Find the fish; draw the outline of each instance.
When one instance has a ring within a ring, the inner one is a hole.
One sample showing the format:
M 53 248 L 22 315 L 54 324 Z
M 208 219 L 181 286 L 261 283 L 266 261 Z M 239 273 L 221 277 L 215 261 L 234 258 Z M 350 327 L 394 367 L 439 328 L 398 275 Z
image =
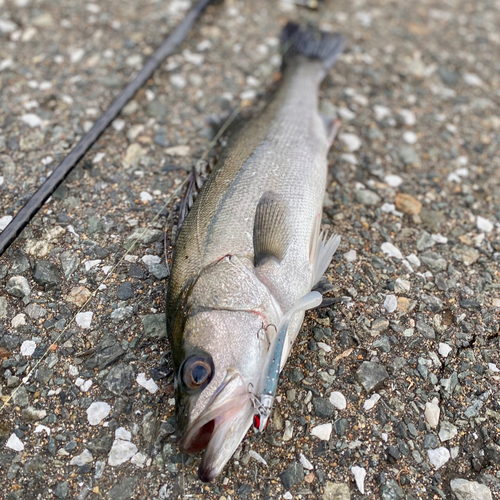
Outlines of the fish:
M 283 368 L 304 319 L 305 308 L 291 309 L 320 284 L 340 241 L 339 235 L 326 236 L 321 230 L 323 202 L 327 177 L 327 155 L 337 130 L 337 122 L 318 113 L 318 96 L 320 84 L 343 51 L 345 39 L 339 34 L 331 34 L 288 23 L 282 33 L 283 69 L 279 86 L 259 116 L 252 120 L 230 141 L 210 176 L 203 185 L 179 232 L 175 247 L 167 293 L 167 331 L 173 360 L 177 427 L 180 435 L 179 448 L 184 453 L 203 452 L 198 471 L 200 481 L 210 482 L 219 475 L 244 438 L 258 414 L 270 358 L 279 343 L 279 370 Z M 286 315 L 285 341 L 277 342 L 279 326 Z

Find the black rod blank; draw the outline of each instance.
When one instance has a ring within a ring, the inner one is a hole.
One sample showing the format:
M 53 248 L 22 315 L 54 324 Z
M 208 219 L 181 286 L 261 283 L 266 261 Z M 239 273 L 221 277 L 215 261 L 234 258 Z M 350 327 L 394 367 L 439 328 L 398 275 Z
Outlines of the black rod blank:
M 0 234 L 0 257 L 29 223 L 46 201 L 64 180 L 75 166 L 126 105 L 151 76 L 165 58 L 172 54 L 176 48 L 185 38 L 197 19 L 212 0 L 200 0 L 194 8 L 190 10 L 181 22 L 147 61 L 137 76 L 132 80 L 70 153 L 65 158 L 22 208 L 14 218 Z

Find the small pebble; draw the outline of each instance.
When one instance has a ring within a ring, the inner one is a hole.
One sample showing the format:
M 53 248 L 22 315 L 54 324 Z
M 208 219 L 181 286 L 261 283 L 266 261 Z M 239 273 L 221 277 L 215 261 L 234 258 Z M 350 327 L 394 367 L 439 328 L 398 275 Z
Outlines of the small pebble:
M 389 242 L 386 242 L 382 243 L 381 248 L 382 252 L 386 254 L 390 257 L 393 257 L 397 259 L 403 259 L 403 255 L 400 250 L 391 243 Z
M 93 426 L 97 425 L 103 420 L 108 417 L 111 411 L 111 407 L 108 403 L 102 402 L 93 402 L 87 409 L 86 411 L 89 424 Z
M 388 313 L 392 313 L 393 312 L 397 309 L 398 303 L 397 298 L 395 295 L 391 294 L 387 295 L 384 301 L 383 307 L 385 308 Z
M 31 357 L 35 351 L 36 347 L 36 343 L 31 340 L 27 340 L 23 342 L 21 346 L 20 351 L 22 355 L 27 357 Z
M 384 178 L 384 182 L 388 184 L 390 186 L 396 188 L 400 186 L 403 182 L 403 180 L 400 176 L 392 174 L 390 175 L 386 175 Z
M 346 261 L 351 263 L 356 261 L 357 259 L 357 254 L 356 250 L 349 250 L 349 251 L 343 254 L 343 256 Z
M 368 411 L 372 409 L 380 399 L 380 395 L 376 393 L 364 402 L 363 407 L 365 411 Z
M 90 311 L 86 312 L 81 312 L 76 315 L 75 320 L 78 325 L 83 329 L 89 329 L 91 325 L 93 315 L 94 314 Z
M 445 358 L 448 356 L 453 349 L 449 344 L 444 343 L 440 342 L 438 351 L 441 356 Z
M 339 134 L 339 138 L 344 144 L 346 149 L 350 152 L 354 152 L 361 148 L 361 140 L 357 135 L 349 133 L 342 133 L 344 134 Z
M 14 218 L 11 216 L 4 216 L 0 218 L 0 231 L 3 231 L 8 225 L 12 220 Z
M 477 216 L 476 223 L 477 228 L 481 231 L 488 233 L 492 232 L 494 228 L 494 225 L 487 219 L 480 216 Z
M 448 449 L 444 447 L 439 447 L 441 448 L 431 449 L 427 450 L 429 460 L 432 465 L 437 469 L 438 469 L 445 465 L 449 461 L 450 457 L 450 453 Z
M 32 128 L 39 127 L 41 126 L 43 122 L 41 118 L 37 115 L 32 113 L 30 113 L 22 115 L 20 119 L 30 127 Z
M 412 145 L 416 143 L 418 139 L 418 137 L 416 133 L 412 131 L 405 131 L 402 136 L 404 141 L 408 144 L 410 144 Z
M 329 400 L 337 409 L 342 410 L 346 409 L 347 405 L 347 402 L 345 396 L 341 393 L 336 391 L 331 393 Z
M 440 414 L 440 410 L 436 398 L 431 402 L 427 402 L 425 405 L 425 419 L 429 424 L 431 428 L 437 428 L 439 421 Z
M 331 423 L 325 423 L 327 424 L 322 424 L 314 427 L 310 430 L 311 434 L 317 437 L 321 440 L 325 441 L 329 441 L 331 436 L 332 430 L 333 427 Z
M 11 434 L 9 438 L 5 444 L 5 447 L 13 450 L 16 451 L 20 452 L 24 450 L 24 445 L 23 443 L 14 432 L 13 434 Z
M 354 477 L 356 484 L 357 487 L 361 494 L 365 494 L 364 483 L 366 475 L 366 471 L 367 470 L 362 467 L 354 466 L 352 468 L 351 466 L 351 471 Z
M 139 373 L 136 380 L 138 384 L 145 388 L 146 389 L 152 394 L 156 393 L 159 388 L 158 386 L 152 378 L 148 379 L 146 379 L 145 373 Z

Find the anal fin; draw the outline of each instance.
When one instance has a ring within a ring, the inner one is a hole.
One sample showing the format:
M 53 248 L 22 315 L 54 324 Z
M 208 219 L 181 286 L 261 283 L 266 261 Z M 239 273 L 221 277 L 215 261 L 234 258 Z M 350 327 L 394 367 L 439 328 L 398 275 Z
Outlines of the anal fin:
M 328 239 L 325 233 L 321 233 L 319 236 L 317 246 L 317 253 L 315 263 L 315 278 L 314 282 L 317 283 L 321 280 L 329 265 L 332 259 L 334 254 L 338 247 L 341 239 L 340 235 L 334 233 Z
M 254 252 L 255 266 L 259 266 L 270 259 L 281 261 L 288 245 L 289 233 L 289 229 L 287 225 L 287 205 L 281 196 L 271 190 L 263 194 L 257 206 L 255 216 L 253 235 Z

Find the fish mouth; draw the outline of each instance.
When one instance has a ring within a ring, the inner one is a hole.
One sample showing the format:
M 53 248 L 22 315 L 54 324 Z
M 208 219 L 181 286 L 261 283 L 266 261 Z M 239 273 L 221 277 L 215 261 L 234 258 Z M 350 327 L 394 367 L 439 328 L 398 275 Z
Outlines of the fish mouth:
M 205 409 L 194 422 L 189 425 L 178 444 L 183 453 L 193 453 L 205 450 L 199 467 L 198 474 L 199 479 L 204 482 L 209 482 L 216 478 L 233 454 L 251 425 L 254 410 L 247 386 L 239 373 L 228 371 L 225 380 L 218 389 Z

